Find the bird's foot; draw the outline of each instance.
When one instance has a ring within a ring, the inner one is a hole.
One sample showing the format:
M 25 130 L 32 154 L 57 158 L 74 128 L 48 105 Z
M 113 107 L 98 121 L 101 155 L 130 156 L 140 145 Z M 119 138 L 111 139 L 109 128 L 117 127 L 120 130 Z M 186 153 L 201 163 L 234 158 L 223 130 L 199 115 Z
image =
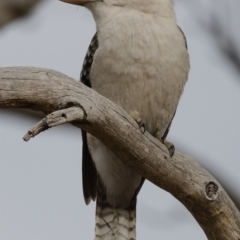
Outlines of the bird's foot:
M 136 111 L 132 111 L 130 114 L 130 115 L 137 123 L 141 132 L 141 133 L 145 133 L 146 129 L 145 123 L 143 122 L 141 118 L 139 113 Z
M 173 156 L 175 152 L 175 148 L 174 144 L 173 144 L 165 139 L 161 139 L 163 138 L 159 139 L 167 148 L 169 152 L 170 157 L 172 157 Z

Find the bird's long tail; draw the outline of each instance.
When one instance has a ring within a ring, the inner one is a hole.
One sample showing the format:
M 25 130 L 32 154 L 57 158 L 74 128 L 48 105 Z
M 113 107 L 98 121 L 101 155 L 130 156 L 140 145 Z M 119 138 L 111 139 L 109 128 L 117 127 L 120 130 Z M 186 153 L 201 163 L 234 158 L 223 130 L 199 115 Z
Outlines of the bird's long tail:
M 136 240 L 136 197 L 131 203 L 129 207 L 125 209 L 121 208 L 115 208 L 109 205 L 106 198 L 106 195 L 101 193 L 100 197 L 98 193 L 96 212 L 95 240 Z

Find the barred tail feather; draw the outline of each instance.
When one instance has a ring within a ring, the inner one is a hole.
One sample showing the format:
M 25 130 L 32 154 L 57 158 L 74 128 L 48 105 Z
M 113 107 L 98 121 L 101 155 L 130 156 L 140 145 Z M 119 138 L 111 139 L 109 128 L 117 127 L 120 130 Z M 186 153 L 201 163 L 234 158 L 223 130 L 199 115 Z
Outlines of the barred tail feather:
M 135 240 L 136 238 L 136 226 L 135 228 L 136 220 L 136 206 L 135 204 L 135 208 L 128 209 L 114 208 L 108 205 L 109 204 L 105 204 L 101 206 L 97 205 L 96 214 L 95 238 L 95 240 Z
M 95 236 L 95 240 L 136 240 L 136 194 L 132 199 L 127 208 L 121 207 L 114 207 L 109 204 L 107 200 L 105 189 L 98 181 L 97 201 L 96 214 Z

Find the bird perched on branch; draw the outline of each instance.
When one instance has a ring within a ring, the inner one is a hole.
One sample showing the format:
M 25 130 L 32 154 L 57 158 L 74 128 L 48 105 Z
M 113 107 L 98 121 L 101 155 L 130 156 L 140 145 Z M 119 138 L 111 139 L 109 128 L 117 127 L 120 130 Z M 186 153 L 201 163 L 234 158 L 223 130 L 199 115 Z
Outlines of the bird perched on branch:
M 167 135 L 185 84 L 188 78 L 189 64 L 186 41 L 183 33 L 177 24 L 172 0 L 61 0 L 68 3 L 84 6 L 91 11 L 96 23 L 97 31 L 92 40 L 85 58 L 81 74 L 81 82 L 94 89 L 101 94 L 125 109 L 138 123 L 139 127 L 143 127 L 155 137 L 165 144 L 171 157 L 174 153 L 174 145 L 166 140 Z M 82 131 L 83 149 L 82 169 L 83 173 L 83 188 L 86 205 L 92 200 L 97 199 L 95 235 L 95 240 L 136 240 L 136 198 L 144 181 L 143 177 L 138 174 L 132 169 L 122 163 L 120 159 L 101 142 L 90 134 Z

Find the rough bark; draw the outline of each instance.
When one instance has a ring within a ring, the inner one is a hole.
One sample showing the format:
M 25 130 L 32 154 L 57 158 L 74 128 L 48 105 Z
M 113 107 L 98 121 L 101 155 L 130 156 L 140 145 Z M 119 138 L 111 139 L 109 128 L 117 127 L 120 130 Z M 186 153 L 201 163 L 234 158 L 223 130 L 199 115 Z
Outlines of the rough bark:
M 191 212 L 210 240 L 240 240 L 240 213 L 217 180 L 190 157 L 176 151 L 173 157 L 170 159 L 167 148 L 147 132 L 142 134 L 138 127 L 137 123 L 121 108 L 77 81 L 57 72 L 50 70 L 35 68 L 0 68 L 0 108 L 26 108 L 43 112 L 49 115 L 29 131 L 25 137 L 25 141 L 42 131 L 54 126 L 68 122 L 91 133 L 98 138 L 107 146 L 118 155 L 125 164 L 135 169 L 140 174 L 161 188 L 169 192 L 176 198 Z
M 6 24 L 17 18 L 22 17 L 28 15 L 31 10 L 32 10 L 34 6 L 42 0 L 1 0 L 0 3 L 0 28 L 4 26 Z

